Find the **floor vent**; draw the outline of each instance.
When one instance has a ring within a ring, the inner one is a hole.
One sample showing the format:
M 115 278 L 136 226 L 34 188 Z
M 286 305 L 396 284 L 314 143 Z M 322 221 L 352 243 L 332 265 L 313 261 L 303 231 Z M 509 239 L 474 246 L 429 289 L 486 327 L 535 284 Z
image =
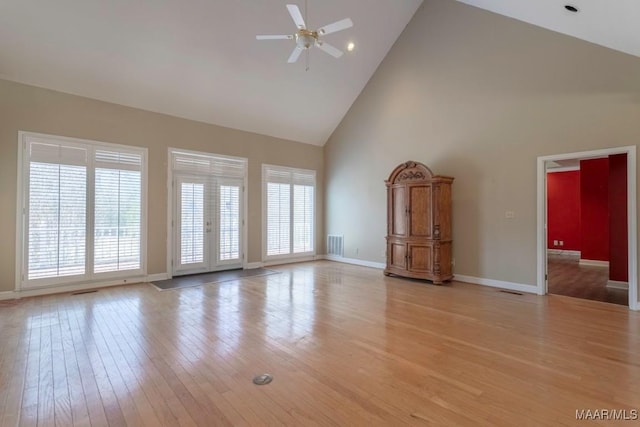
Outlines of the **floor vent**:
M 79 295 L 91 293 L 96 293 L 99 291 L 95 290 L 87 290 L 85 291 L 80 291 L 72 293 L 71 295 Z
M 499 290 L 499 292 L 511 294 L 516 295 L 522 295 L 524 294 L 519 292 L 507 290 Z
M 330 255 L 343 257 L 344 253 L 343 240 L 343 235 L 327 235 L 327 255 Z

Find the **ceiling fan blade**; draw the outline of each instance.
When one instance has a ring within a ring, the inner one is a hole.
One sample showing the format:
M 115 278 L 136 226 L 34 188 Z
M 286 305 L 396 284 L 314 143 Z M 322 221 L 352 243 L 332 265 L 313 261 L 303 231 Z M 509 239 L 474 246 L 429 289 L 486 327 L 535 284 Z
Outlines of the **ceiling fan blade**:
M 288 63 L 293 63 L 297 62 L 298 59 L 303 50 L 303 49 L 298 46 L 296 46 L 293 51 L 288 60 Z
M 298 29 L 306 29 L 306 25 L 302 15 L 297 5 L 291 4 L 287 4 L 286 6 L 292 18 Z
M 343 54 L 343 52 L 331 45 L 322 41 L 318 41 L 316 44 L 317 47 L 332 56 L 336 58 L 340 58 Z
M 318 34 L 323 35 L 334 33 L 351 27 L 354 25 L 350 18 L 345 19 L 341 20 L 325 26 L 318 29 Z
M 295 37 L 292 35 L 257 35 L 256 38 L 258 40 L 277 40 L 288 39 L 292 39 Z

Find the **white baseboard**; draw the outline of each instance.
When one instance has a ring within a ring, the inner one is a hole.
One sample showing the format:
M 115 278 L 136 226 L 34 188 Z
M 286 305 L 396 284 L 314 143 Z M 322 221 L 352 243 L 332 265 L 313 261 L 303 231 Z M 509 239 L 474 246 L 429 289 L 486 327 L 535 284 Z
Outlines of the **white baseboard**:
M 323 259 L 331 261 L 339 262 L 343 263 L 356 265 L 373 268 L 379 269 L 383 269 L 387 266 L 383 263 L 381 263 L 363 260 L 347 258 L 333 255 L 323 255 Z
M 264 261 L 260 263 L 262 267 L 274 266 L 281 265 L 298 263 L 314 261 L 321 259 L 323 259 L 323 256 L 317 255 L 310 255 L 312 256 L 307 256 L 295 258 L 288 258 Z M 255 264 L 257 263 L 252 263 Z
M 579 261 L 579 265 L 582 266 L 603 267 L 609 267 L 609 261 L 594 260 L 584 259 L 580 259 Z
M 608 280 L 606 286 L 608 288 L 615 289 L 628 290 L 629 286 L 628 282 L 618 281 L 612 280 Z
M 486 286 L 511 290 L 527 293 L 537 294 L 537 287 L 533 285 L 529 285 L 503 281 L 475 277 L 455 274 L 454 279 L 452 280 Z M 324 259 L 332 261 L 356 265 L 379 269 L 383 269 L 387 266 L 383 263 L 380 263 L 356 259 L 345 258 L 333 255 L 325 255 Z
M 63 285 L 59 286 L 29 289 L 23 289 L 18 291 L 6 292 L 0 293 L 0 299 L 17 299 L 29 297 L 63 293 L 77 292 L 82 291 L 108 287 L 140 283 L 144 283 L 149 276 L 136 277 L 109 281 L 96 282 L 83 284 Z
M 537 294 L 537 287 L 533 285 L 529 285 L 510 282 L 476 277 L 464 275 L 455 274 L 453 280 L 468 283 L 492 287 L 511 290 L 520 292 Z
M 265 265 L 261 262 L 254 262 L 250 263 L 246 263 L 244 267 L 246 269 L 255 269 L 263 267 Z
M 157 281 L 166 280 L 170 278 L 170 277 L 169 273 L 159 273 L 157 274 L 151 274 L 146 276 L 145 281 L 151 283 L 149 282 Z
M 547 252 L 548 254 L 559 255 L 565 255 L 578 256 L 578 258 L 581 254 L 581 251 L 570 250 L 552 249 L 548 249 Z
M 5 300 L 15 299 L 19 297 L 17 295 L 16 297 L 16 292 L 12 291 L 2 291 L 4 292 L 0 292 L 0 301 Z

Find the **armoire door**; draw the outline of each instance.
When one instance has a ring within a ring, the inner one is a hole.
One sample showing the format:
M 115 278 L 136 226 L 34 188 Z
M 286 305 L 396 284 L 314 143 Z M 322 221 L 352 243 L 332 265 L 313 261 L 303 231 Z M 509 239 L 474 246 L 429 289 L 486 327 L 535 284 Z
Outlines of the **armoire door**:
M 409 195 L 408 200 L 408 207 L 409 213 L 408 217 L 409 229 L 409 236 L 415 237 L 432 238 L 432 185 L 409 185 L 408 188 Z
M 388 244 L 387 251 L 388 267 L 393 268 L 405 270 L 407 267 L 407 244 L 403 241 L 399 242 L 389 241 Z
M 389 217 L 389 234 L 396 236 L 407 236 L 407 187 L 404 185 L 396 185 L 391 188 L 390 192 Z
M 208 176 L 186 175 L 178 175 L 175 180 L 175 195 L 174 226 L 176 247 L 174 251 L 173 276 L 200 273 L 242 267 L 242 208 L 242 179 L 224 179 Z
M 422 242 L 424 243 L 409 243 L 407 246 L 407 257 L 408 263 L 407 270 L 414 272 L 433 273 L 433 261 L 434 255 L 432 243 Z

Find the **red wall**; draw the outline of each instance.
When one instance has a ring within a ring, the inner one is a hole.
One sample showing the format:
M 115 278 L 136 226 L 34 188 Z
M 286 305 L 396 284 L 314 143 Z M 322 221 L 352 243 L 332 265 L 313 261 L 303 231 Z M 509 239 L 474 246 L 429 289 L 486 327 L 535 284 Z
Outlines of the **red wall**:
M 581 204 L 580 213 L 581 235 L 581 259 L 609 261 L 609 158 L 600 159 L 584 160 L 580 161 L 580 196 Z
M 609 274 L 610 280 L 628 282 L 628 246 L 627 223 L 627 154 L 618 154 L 609 157 L 609 253 L 610 257 Z
M 558 249 L 579 251 L 581 243 L 580 212 L 580 171 L 569 171 L 565 172 L 547 173 L 547 240 L 549 249 Z M 553 244 L 555 240 L 561 240 L 565 244 L 562 246 L 557 246 Z

